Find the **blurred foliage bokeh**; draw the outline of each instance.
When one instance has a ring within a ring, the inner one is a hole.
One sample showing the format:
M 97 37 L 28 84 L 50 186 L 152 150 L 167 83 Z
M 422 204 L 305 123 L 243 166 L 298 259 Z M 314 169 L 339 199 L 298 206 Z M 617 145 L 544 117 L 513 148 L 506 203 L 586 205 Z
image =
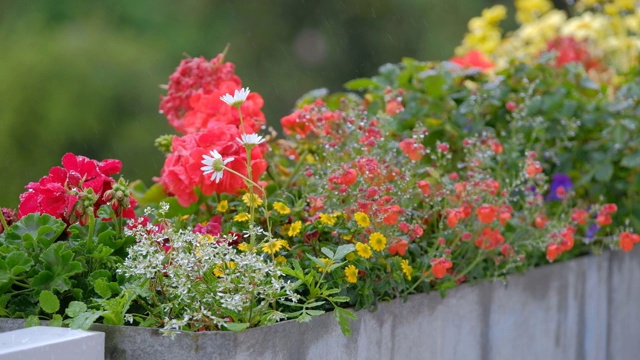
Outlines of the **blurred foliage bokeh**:
M 337 92 L 349 79 L 376 74 L 378 66 L 389 62 L 396 63 L 406 56 L 426 60 L 449 59 L 465 32 L 468 19 L 479 14 L 486 6 L 505 1 L 476 0 L 334 1 L 277 1 L 267 2 L 190 0 L 179 2 L 163 0 L 115 0 L 99 1 L 63 0 L 5 0 L 0 2 L 0 171 L 1 180 L 0 207 L 15 207 L 26 183 L 40 179 L 53 166 L 59 165 L 63 153 L 70 152 L 96 159 L 115 158 L 123 161 L 123 175 L 130 180 L 140 179 L 149 184 L 162 168 L 163 156 L 152 144 L 160 134 L 174 133 L 158 110 L 161 87 L 183 57 L 188 56 L 213 57 L 231 43 L 227 59 L 236 64 L 236 72 L 251 89 L 260 93 L 265 100 L 264 111 L 270 124 L 279 131 L 279 119 L 289 113 L 297 98 L 309 90 L 324 87 Z

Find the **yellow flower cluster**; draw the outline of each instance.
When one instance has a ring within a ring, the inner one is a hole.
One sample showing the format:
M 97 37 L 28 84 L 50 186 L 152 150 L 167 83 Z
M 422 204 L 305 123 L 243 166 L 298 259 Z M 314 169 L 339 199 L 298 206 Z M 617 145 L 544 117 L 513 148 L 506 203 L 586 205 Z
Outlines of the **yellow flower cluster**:
M 469 31 L 456 51 L 456 55 L 462 55 L 472 50 L 479 50 L 491 59 L 498 70 L 509 66 L 510 60 L 529 61 L 538 57 L 540 53 L 546 50 L 549 42 L 558 37 L 571 37 L 588 45 L 592 53 L 602 63 L 618 71 L 625 72 L 638 63 L 640 51 L 640 3 L 636 0 L 582 0 L 577 3 L 574 16 L 567 18 L 566 12 L 554 9 L 551 0 L 515 0 L 516 20 L 520 24 L 519 28 L 503 37 L 499 22 L 506 17 L 506 8 L 499 4 L 483 11 L 480 17 L 472 18 L 468 25 Z

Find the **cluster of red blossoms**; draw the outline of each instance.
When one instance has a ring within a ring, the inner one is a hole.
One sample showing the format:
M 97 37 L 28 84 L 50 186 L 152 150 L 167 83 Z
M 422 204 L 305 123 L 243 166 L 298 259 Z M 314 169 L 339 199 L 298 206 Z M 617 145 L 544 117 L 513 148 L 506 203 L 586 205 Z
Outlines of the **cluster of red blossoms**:
M 237 109 L 221 100 L 221 96 L 241 89 L 242 84 L 240 79 L 234 72 L 234 64 L 223 60 L 223 53 L 208 62 L 204 57 L 184 59 L 169 79 L 167 95 L 163 97 L 160 107 L 161 111 L 176 130 L 187 135 L 173 138 L 171 150 L 166 159 L 160 178 L 156 179 L 170 195 L 175 195 L 181 205 L 188 206 L 198 200 L 197 189 L 206 196 L 216 193 L 234 193 L 247 187 L 240 176 L 227 172 L 221 180 L 217 183 L 201 171 L 203 157 L 215 149 L 224 159 L 233 158 L 226 166 L 247 177 L 247 155 L 244 147 L 238 140 L 242 134 L 254 134 L 265 124 L 265 117 L 262 111 L 263 99 L 259 94 L 251 92 L 241 106 L 242 120 Z M 252 180 L 257 181 L 266 170 L 267 166 L 264 155 L 267 150 L 266 146 L 256 146 L 251 153 Z
M 84 223 L 90 211 L 95 216 L 99 208 L 108 203 L 124 217 L 129 218 L 135 217 L 133 209 L 136 204 L 134 199 L 130 198 L 128 193 L 116 199 L 112 194 L 112 188 L 118 183 L 110 176 L 120 172 L 123 164 L 118 160 L 107 159 L 100 162 L 85 157 L 67 153 L 62 158 L 62 167 L 53 167 L 48 174 L 36 182 L 31 182 L 25 187 L 27 191 L 20 195 L 20 203 L 17 216 L 21 218 L 31 213 L 49 214 L 62 220 L 69 225 L 77 222 Z

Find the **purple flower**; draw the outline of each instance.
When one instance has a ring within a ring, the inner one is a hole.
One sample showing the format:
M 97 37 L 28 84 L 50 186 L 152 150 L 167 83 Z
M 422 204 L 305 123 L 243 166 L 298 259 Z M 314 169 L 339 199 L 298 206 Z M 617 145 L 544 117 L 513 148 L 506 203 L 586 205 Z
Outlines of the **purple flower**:
M 599 229 L 599 226 L 596 224 L 591 224 L 588 228 L 585 235 L 586 239 L 591 240 L 595 237 L 596 233 Z
M 550 187 L 550 190 L 545 199 L 547 201 L 563 201 L 563 196 L 573 188 L 573 185 L 570 177 L 565 174 L 559 173 L 553 175 Z

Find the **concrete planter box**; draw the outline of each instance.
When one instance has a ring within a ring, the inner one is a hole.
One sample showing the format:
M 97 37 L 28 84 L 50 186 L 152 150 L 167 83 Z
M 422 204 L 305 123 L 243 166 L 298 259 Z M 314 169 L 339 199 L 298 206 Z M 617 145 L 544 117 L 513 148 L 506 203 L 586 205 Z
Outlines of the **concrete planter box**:
M 223 332 L 183 333 L 173 339 L 160 335 L 157 329 L 97 325 L 91 329 L 106 332 L 106 359 L 399 359 L 565 359 L 595 360 L 638 359 L 640 354 L 640 248 L 629 254 L 607 252 L 600 256 L 588 256 L 535 269 L 524 275 L 511 276 L 507 287 L 500 283 L 485 283 L 474 286 L 465 285 L 449 292 L 444 300 L 437 293 L 413 295 L 405 304 L 398 300 L 382 304 L 377 312 L 358 312 L 359 320 L 352 323 L 353 337 L 343 337 L 331 313 L 325 314 L 306 324 L 287 322 L 237 333 Z M 0 319 L 0 332 L 21 328 L 22 320 Z

